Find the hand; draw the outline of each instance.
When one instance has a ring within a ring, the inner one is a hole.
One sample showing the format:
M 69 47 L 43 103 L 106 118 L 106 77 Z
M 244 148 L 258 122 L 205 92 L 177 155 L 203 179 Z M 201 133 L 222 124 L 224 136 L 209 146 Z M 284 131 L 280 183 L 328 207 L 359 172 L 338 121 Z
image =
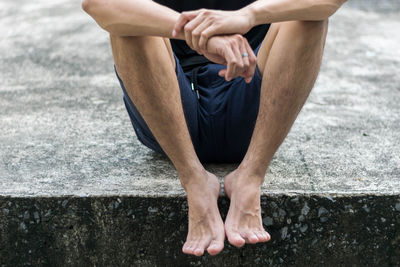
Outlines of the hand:
M 224 35 L 214 36 L 209 39 L 207 46 L 207 50 L 202 50 L 202 54 L 209 59 L 209 60 L 218 64 L 227 65 L 227 68 L 220 70 L 219 75 L 229 81 L 234 78 L 240 76 L 244 78 L 246 83 L 250 83 L 254 75 L 256 64 L 256 57 L 246 38 L 239 34 L 232 35 Z M 243 57 L 244 52 L 248 55 Z
M 184 30 L 186 43 L 194 50 L 198 51 L 206 49 L 208 39 L 212 36 L 218 35 L 235 34 L 245 34 L 253 27 L 251 14 L 246 9 L 242 9 L 235 11 L 225 11 L 217 10 L 201 9 L 195 11 L 183 12 L 178 19 L 174 27 L 172 35 L 176 38 L 182 30 L 183 32 Z

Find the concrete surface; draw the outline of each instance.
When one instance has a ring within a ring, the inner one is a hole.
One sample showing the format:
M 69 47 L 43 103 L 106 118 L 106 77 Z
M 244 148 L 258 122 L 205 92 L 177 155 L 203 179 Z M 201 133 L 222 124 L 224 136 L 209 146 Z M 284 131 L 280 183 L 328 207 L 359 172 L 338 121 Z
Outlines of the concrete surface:
M 395 1 L 381 1 L 374 6 L 373 2 L 352 1 L 331 19 L 322 70 L 314 89 L 292 130 L 273 160 L 262 189 L 264 222 L 275 240 L 270 245 L 250 247 L 240 251 L 230 248 L 219 258 L 198 260 L 181 255 L 179 247 L 186 231 L 184 192 L 169 161 L 138 144 L 122 101 L 122 94 L 115 76 L 107 35 L 81 10 L 79 1 L 25 1 L 2 1 L 0 5 L 0 263 L 31 264 L 60 265 L 61 261 L 68 265 L 82 263 L 102 265 L 129 264 L 150 265 L 156 261 L 155 250 L 151 246 L 159 235 L 163 237 L 162 253 L 164 261 L 172 263 L 175 258 L 183 265 L 230 263 L 254 265 L 305 262 L 309 256 L 315 259 L 310 262 L 316 265 L 330 259 L 356 264 L 358 260 L 382 266 L 399 263 L 400 185 L 400 27 L 399 4 Z M 236 166 L 211 164 L 206 166 L 221 178 Z M 305 227 L 299 217 L 304 213 L 305 202 L 312 208 Z M 107 213 L 119 200 L 124 204 L 119 212 Z M 107 253 L 107 249 L 115 253 L 96 259 L 97 252 Z M 155 227 L 159 221 L 157 230 L 139 227 L 147 223 Z M 318 243 L 315 251 L 304 256 L 308 248 Z M 143 243 L 128 243 L 138 236 Z M 224 197 L 221 203 L 223 211 L 228 206 Z M 113 245 L 118 244 L 117 240 L 121 240 L 119 252 Z M 133 250 L 143 251 L 138 254 L 128 254 Z M 165 233 L 166 225 L 175 226 Z M 131 220 L 136 211 L 138 220 Z M 151 235 L 146 244 L 146 233 Z M 325 213 L 331 216 L 321 220 Z M 292 244 L 298 244 L 294 253 Z M 329 247 L 336 247 L 335 254 Z

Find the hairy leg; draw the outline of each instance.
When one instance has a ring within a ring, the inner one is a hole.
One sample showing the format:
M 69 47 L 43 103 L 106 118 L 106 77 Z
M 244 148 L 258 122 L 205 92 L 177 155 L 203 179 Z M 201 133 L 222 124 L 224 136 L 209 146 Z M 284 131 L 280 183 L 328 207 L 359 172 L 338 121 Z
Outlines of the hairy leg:
M 225 230 L 230 243 L 239 247 L 247 243 L 267 242 L 270 238 L 269 234 L 263 229 L 261 216 L 260 197 L 260 189 L 270 161 L 288 133 L 299 112 L 304 104 L 315 82 L 320 68 L 327 31 L 327 21 L 315 21 L 311 22 L 291 21 L 272 25 L 270 30 L 259 51 L 257 64 L 263 77 L 261 91 L 260 108 L 252 138 L 247 152 L 239 167 L 225 178 L 225 190 L 231 201 L 229 212 L 225 224 Z
M 119 75 L 124 83 L 127 93 L 146 122 L 155 137 L 176 168 L 182 184 L 187 194 L 189 210 L 189 230 L 186 242 L 183 247 L 183 252 L 200 256 L 207 250 L 211 254 L 217 254 L 223 249 L 224 233 L 224 228 L 217 204 L 220 185 L 216 176 L 206 171 L 200 162 L 195 152 L 186 123 L 183 111 L 179 87 L 175 72 L 175 62 L 169 40 L 159 37 L 124 37 L 110 36 L 115 64 Z

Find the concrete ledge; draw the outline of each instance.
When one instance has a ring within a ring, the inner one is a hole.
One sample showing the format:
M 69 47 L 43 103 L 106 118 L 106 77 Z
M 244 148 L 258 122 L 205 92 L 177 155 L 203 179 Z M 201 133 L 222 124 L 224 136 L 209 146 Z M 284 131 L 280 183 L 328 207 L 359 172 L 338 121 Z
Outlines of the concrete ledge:
M 199 258 L 182 254 L 181 249 L 187 228 L 187 205 L 185 199 L 180 197 L 160 198 L 146 198 L 130 196 L 33 198 L 18 198 L 0 197 L 0 262 L 9 266 L 145 266 L 314 266 L 398 266 L 400 262 L 400 197 L 367 195 L 349 196 L 288 195 L 276 194 L 262 197 L 263 223 L 272 235 L 272 241 L 265 245 L 248 246 L 239 250 L 227 244 L 223 252 L 216 257 L 206 256 Z M 229 200 L 222 198 L 219 203 L 225 217 Z
M 35 5 L 21 0 L 17 13 L 16 2 L 3 2 L 1 10 L 7 10 L 1 18 L 0 31 L 5 40 L 0 43 L 0 175 L 0 195 L 13 196 L 107 195 L 162 196 L 168 195 L 183 196 L 184 192 L 169 161 L 155 154 L 140 144 L 136 138 L 121 99 L 122 93 L 113 71 L 113 64 L 107 35 L 76 4 L 66 0 L 50 4 L 45 0 L 38 1 Z M 400 86 L 399 17 L 391 13 L 366 12 L 344 6 L 331 20 L 322 69 L 314 89 L 287 138 L 273 159 L 262 191 L 268 193 L 345 193 L 400 194 L 400 189 Z M 206 166 L 221 178 L 235 166 L 232 165 L 211 165 Z

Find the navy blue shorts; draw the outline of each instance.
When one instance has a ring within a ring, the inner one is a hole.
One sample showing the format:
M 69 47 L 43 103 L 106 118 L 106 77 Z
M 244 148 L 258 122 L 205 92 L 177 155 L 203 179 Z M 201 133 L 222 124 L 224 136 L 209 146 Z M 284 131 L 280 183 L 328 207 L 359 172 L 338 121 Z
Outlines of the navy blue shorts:
M 191 138 L 196 152 L 201 162 L 230 163 L 241 162 L 247 150 L 255 124 L 259 108 L 261 82 L 262 78 L 257 67 L 252 80 L 248 85 L 241 76 L 228 82 L 217 73 L 226 66 L 217 64 L 209 64 L 185 73 L 182 68 L 176 55 L 176 73 L 179 84 L 184 113 Z M 117 75 L 124 94 L 123 99 L 138 139 L 147 147 L 159 153 L 165 154 L 140 114 L 130 99 L 122 81 Z M 256 56 L 260 47 L 255 50 Z

